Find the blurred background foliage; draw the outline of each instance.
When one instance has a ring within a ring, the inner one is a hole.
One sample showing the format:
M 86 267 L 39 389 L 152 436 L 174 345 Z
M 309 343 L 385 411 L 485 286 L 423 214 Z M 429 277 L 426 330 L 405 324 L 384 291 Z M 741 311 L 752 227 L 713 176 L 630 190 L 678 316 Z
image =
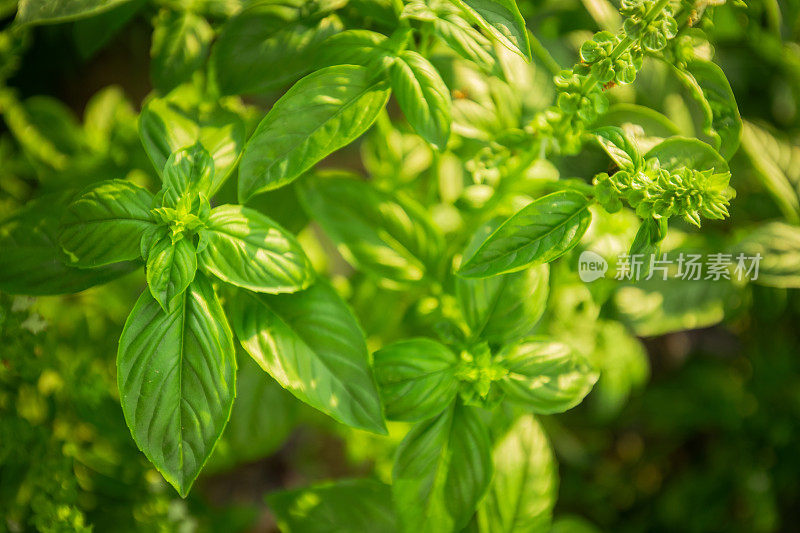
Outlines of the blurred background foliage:
M 745 124 L 742 145 L 730 164 L 737 196 L 729 220 L 707 224 L 702 235 L 671 229 L 666 251 L 746 249 L 764 254 L 761 284 L 670 282 L 613 289 L 611 281 L 581 284 L 568 260 L 551 268 L 549 309 L 540 326 L 590 357 L 604 373 L 586 403 L 565 414 L 542 419 L 557 456 L 560 478 L 554 533 L 687 531 L 790 532 L 800 520 L 800 293 L 800 110 L 800 0 L 749 0 L 745 3 L 706 1 L 710 13 L 695 31 L 699 53 L 718 62 L 728 77 Z M 128 306 L 144 284 L 141 271 L 71 296 L 33 298 L 0 294 L 0 530 L 81 531 L 273 531 L 276 522 L 263 497 L 272 491 L 332 479 L 374 475 L 388 482 L 393 450 L 407 427 L 391 424 L 388 439 L 345 428 L 310 410 L 269 380 L 260 379 L 249 358 L 240 358 L 239 400 L 219 448 L 188 500 L 179 499 L 137 450 L 124 423 L 117 393 L 114 363 L 116 344 Z M 0 268 L 10 268 L 3 244 L 16 240 L 31 198 L 76 188 L 100 179 L 124 176 L 147 186 L 158 179 L 141 146 L 136 124 L 140 106 L 161 74 L 151 63 L 152 22 L 161 9 L 185 0 L 130 1 L 91 18 L 21 30 L 11 27 L 16 1 L 0 0 L 0 171 Z M 539 0 L 518 2 L 532 32 L 552 57 L 540 52 L 536 64 L 523 65 L 506 56 L 507 86 L 483 86 L 468 68 L 443 56 L 439 65 L 450 87 L 465 91 L 456 104 L 454 129 L 475 140 L 484 131 L 503 131 L 503 113 L 511 123 L 551 104 L 554 95 L 547 61 L 571 66 L 578 48 L 595 30 L 619 26 L 615 5 L 604 0 Z M 446 231 L 455 232 L 465 221 L 451 216 L 454 207 L 467 213 L 485 204 L 498 154 L 476 149 L 466 166 L 444 157 L 436 163 L 449 171 L 431 174 L 434 158 L 421 140 L 381 120 L 359 149 L 334 155 L 335 165 L 365 170 L 375 181 L 393 181 L 411 189 L 435 175 L 460 176 L 439 185 L 441 202 L 431 208 L 435 220 Z M 380 288 L 348 272 L 319 234 L 305 229 L 301 236 L 320 269 L 336 273 L 335 285 L 354 307 L 373 347 L 414 332 L 425 306 L 412 295 Z M 652 60 L 635 85 L 610 90 L 620 113 L 643 104 L 666 115 L 668 132 L 703 136 L 702 113 L 666 64 Z M 628 213 L 598 214 L 584 244 L 610 259 L 626 250 L 636 226 Z M 542 183 L 558 178 L 588 177 L 608 163 L 598 148 L 577 156 L 537 162 L 529 172 Z M 256 199 L 283 225 L 298 232 L 307 225 L 289 188 Z M 342 21 L 366 19 L 378 31 L 391 2 L 352 0 L 340 13 Z M 195 8 L 217 29 L 243 6 L 239 0 L 194 0 Z M 283 85 L 262 92 L 232 105 L 251 128 Z M 474 103 L 480 104 L 497 123 L 482 123 Z M 47 242 L 47 227 L 38 236 Z

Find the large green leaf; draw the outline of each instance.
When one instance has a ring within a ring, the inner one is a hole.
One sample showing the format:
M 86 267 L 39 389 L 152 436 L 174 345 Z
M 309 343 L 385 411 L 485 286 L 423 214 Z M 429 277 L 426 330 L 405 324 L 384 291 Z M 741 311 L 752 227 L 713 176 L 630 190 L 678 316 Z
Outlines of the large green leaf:
M 396 58 L 391 67 L 392 89 L 399 104 L 410 124 L 421 137 L 439 150 L 445 150 L 449 137 L 452 118 L 451 109 L 452 105 L 449 90 L 434 66 L 420 54 L 412 51 L 404 51 Z
M 725 319 L 726 309 L 741 303 L 739 291 L 728 281 L 724 279 L 718 281 L 695 279 L 670 278 L 666 280 L 654 279 L 620 287 L 614 294 L 614 302 L 623 321 L 639 336 L 655 336 L 683 330 L 710 327 Z
M 726 160 L 730 159 L 738 149 L 742 133 L 742 122 L 734 96 L 727 78 L 720 67 L 710 61 L 699 59 L 691 59 L 683 69 L 675 69 L 680 79 L 700 106 L 704 116 L 704 132 L 713 139 L 715 147 Z
M 391 490 L 389 486 L 373 480 L 362 479 L 360 480 L 340 480 L 307 488 L 277 492 L 267 495 L 266 501 L 276 516 L 279 527 L 283 533 L 397 533 L 399 529 L 391 500 Z
M 180 495 L 185 497 L 216 444 L 230 415 L 234 400 L 236 363 L 232 335 L 225 316 L 209 281 L 199 273 L 180 301 L 169 313 L 165 313 L 147 290 L 142 294 L 128 317 L 120 339 L 117 363 L 118 385 L 125 419 L 138 446 Z
M 744 254 L 745 262 L 745 268 L 749 266 L 753 258 L 760 254 L 756 279 L 750 278 L 753 282 L 762 285 L 785 288 L 800 288 L 800 226 L 792 225 L 781 222 L 772 222 L 753 229 L 749 229 L 736 247 L 736 253 L 733 257 L 733 264 L 737 265 L 739 254 Z
M 579 403 L 591 390 L 598 377 L 597 372 L 592 369 L 582 357 L 574 352 L 566 345 L 541 338 L 531 337 L 513 345 L 505 347 L 497 356 L 497 363 L 508 370 L 508 374 L 500 383 L 509 400 L 520 402 L 530 412 L 548 414 L 566 411 Z
M 324 40 L 342 29 L 342 24 L 335 15 L 322 18 L 326 10 L 317 10 L 316 7 L 332 9 L 345 2 L 289 2 L 285 3 L 257 3 L 239 14 L 224 25 L 212 50 L 211 65 L 218 86 L 223 94 L 256 94 L 278 89 L 295 81 L 310 71 Z
M 131 0 L 20 0 L 15 21 L 20 24 L 49 24 L 62 22 L 95 15 Z
M 310 216 L 317 220 L 326 232 L 338 245 L 345 258 L 354 265 L 381 278 L 391 285 L 419 282 L 436 274 L 443 250 L 443 239 L 421 206 L 400 194 L 389 194 L 359 179 L 337 176 L 333 177 L 316 177 L 303 181 L 301 188 L 301 198 Z
M 151 76 L 154 86 L 162 93 L 167 93 L 182 83 L 189 81 L 194 73 L 203 67 L 214 35 L 213 29 L 203 17 L 188 11 L 179 12 L 167 10 L 163 10 L 154 22 L 154 29 L 151 50 Z
M 475 338 L 499 344 L 518 339 L 528 333 L 535 325 L 544 313 L 549 292 L 549 265 L 545 264 L 531 267 L 523 271 L 486 278 L 476 279 L 457 277 L 456 282 L 456 293 L 463 315 Z M 493 221 L 477 231 L 464 254 L 469 257 L 486 237 L 497 227 L 498 223 Z
M 510 273 L 483 279 L 457 278 L 456 283 L 457 296 L 466 320 L 475 337 L 494 343 L 501 343 L 517 339 L 530 332 L 542 316 L 545 310 L 549 289 L 549 264 L 534 266 L 520 272 Z
M 63 193 L 43 196 L 31 202 L 21 211 L 0 223 L 0 291 L 10 294 L 43 295 L 76 293 L 93 286 L 102 284 L 138 268 L 139 264 L 135 262 L 116 263 L 105 267 L 90 269 L 75 268 L 65 264 L 66 258 L 57 241 L 60 218 L 75 193 Z
M 533 202 L 515 214 L 486 239 L 474 255 L 465 262 L 458 273 L 465 277 L 487 277 L 522 270 L 532 265 L 553 261 L 577 245 L 587 228 L 592 217 L 588 209 L 589 200 L 579 192 L 571 190 L 564 190 L 547 195 Z
M 461 7 L 468 19 L 473 23 L 488 33 L 496 40 L 511 50 L 520 54 L 526 58 L 530 58 L 530 43 L 524 19 L 520 13 L 515 0 L 450 0 L 455 4 Z
M 315 57 L 315 64 L 317 68 L 322 68 L 335 65 L 359 65 L 379 68 L 385 59 L 393 55 L 392 50 L 384 46 L 389 39 L 383 34 L 368 30 L 353 29 L 338 33 L 326 39 Z
M 154 198 L 148 191 L 130 182 L 122 180 L 109 180 L 92 185 L 71 203 L 62 217 L 59 244 L 68 256 L 70 264 L 81 267 L 95 267 L 138 258 L 141 254 L 140 243 L 142 234 L 155 226 L 150 211 Z
M 396 508 L 402 524 L 402 531 L 417 533 L 438 533 L 444 531 L 460 531 L 469 521 L 488 486 L 492 475 L 491 445 L 487 429 L 475 408 L 457 405 L 435 418 L 419 423 L 413 427 L 399 447 L 394 465 L 392 490 Z
M 254 210 L 242 206 L 224 205 L 212 210 L 206 226 L 201 232 L 201 241 L 204 246 L 199 258 L 200 267 L 205 271 L 227 282 L 253 291 L 273 293 L 294 292 L 308 287 L 315 275 L 309 260 L 296 238 L 264 215 Z
M 225 471 L 236 465 L 264 458 L 275 452 L 286 440 L 297 422 L 299 402 L 267 375 L 248 354 L 241 351 L 237 353 L 237 391 L 236 398 L 229 422 L 206 468 L 215 471 Z
M 458 392 L 459 382 L 455 373 L 459 359 L 453 351 L 438 342 L 423 338 L 399 341 L 384 347 L 374 353 L 374 363 L 375 373 L 386 410 L 386 417 L 393 420 L 416 421 L 431 418 L 439 414 L 453 402 Z
M 645 152 L 666 138 L 680 134 L 680 130 L 671 120 L 661 113 L 650 108 L 635 104 L 619 103 L 611 106 L 606 113 L 600 116 L 594 124 L 595 127 L 615 126 L 621 128 L 629 138 L 634 139 L 641 151 Z
M 742 148 L 751 161 L 757 178 L 772 196 L 780 208 L 784 216 L 791 222 L 800 222 L 800 158 L 800 146 L 791 144 L 781 139 L 777 138 L 763 127 L 745 121 L 742 139 Z
M 244 122 L 239 115 L 221 106 L 205 104 L 192 86 L 182 85 L 163 98 L 153 98 L 145 104 L 140 115 L 139 123 L 140 135 L 146 151 L 160 176 L 170 155 L 177 150 L 192 146 L 199 142 L 212 156 L 215 166 L 214 179 L 207 196 L 213 195 L 223 184 L 237 163 L 245 142 L 246 135 Z
M 243 201 L 258 193 L 286 185 L 329 154 L 351 143 L 370 127 L 384 107 L 389 96 L 388 84 L 382 77 L 364 66 L 340 65 L 322 69 L 302 79 L 279 99 L 258 127 L 246 146 L 239 173 L 239 198 Z
M 496 444 L 493 451 L 494 475 L 490 489 L 480 506 L 478 516 L 480 531 L 486 533 L 545 533 L 549 531 L 556 496 L 558 479 L 554 457 L 544 432 L 533 415 L 527 414 L 519 418 L 510 429 Z
M 378 392 L 369 364 L 369 359 L 363 334 L 351 311 L 331 287 L 319 281 L 307 290 L 296 294 L 268 295 L 239 291 L 234 301 L 232 315 L 236 334 L 245 349 L 262 368 L 299 399 L 345 424 L 379 433 L 386 433 Z
M 174 301 L 182 295 L 194 278 L 197 270 L 197 260 L 195 247 L 189 238 L 183 238 L 173 244 L 170 235 L 164 232 L 163 236 L 150 247 L 147 258 L 147 283 L 152 295 L 166 312 L 172 307 Z
M 434 32 L 452 49 L 462 57 L 473 62 L 488 72 L 492 72 L 495 68 L 497 62 L 492 51 L 491 42 L 461 17 L 455 14 L 444 14 L 432 21 Z

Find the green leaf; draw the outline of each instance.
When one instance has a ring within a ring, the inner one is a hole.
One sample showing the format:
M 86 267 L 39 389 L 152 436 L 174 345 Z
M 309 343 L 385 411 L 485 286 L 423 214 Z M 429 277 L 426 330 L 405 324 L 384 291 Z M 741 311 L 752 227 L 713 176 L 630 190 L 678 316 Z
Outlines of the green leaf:
M 504 46 L 530 60 L 530 44 L 525 22 L 514 0 L 450 0 L 461 8 L 468 20 L 488 33 L 496 40 Z
M 272 296 L 239 291 L 234 301 L 232 312 L 234 328 L 243 347 L 262 368 L 299 399 L 345 424 L 379 433 L 386 433 L 378 393 L 370 367 L 364 336 L 351 311 L 331 287 L 324 283 L 319 282 L 301 293 Z
M 196 144 L 190 147 L 179 150 L 171 154 L 164 166 L 162 179 L 167 199 L 171 207 L 175 207 L 181 197 L 187 194 L 191 197 L 201 194 L 207 196 L 210 192 L 215 172 L 213 160 L 210 155 L 200 144 Z
M 397 533 L 399 529 L 394 511 L 391 504 L 391 488 L 387 485 L 373 480 L 361 479 L 359 480 L 340 480 L 335 482 L 322 484 L 307 488 L 277 492 L 267 495 L 266 501 L 275 515 L 281 531 L 285 533 L 375 533 Z
M 434 66 L 420 54 L 412 51 L 404 51 L 396 59 L 390 68 L 392 88 L 399 104 L 410 124 L 421 137 L 439 150 L 445 150 L 449 138 L 452 116 L 449 90 Z
M 24 209 L 0 223 L 0 291 L 8 294 L 47 295 L 76 293 L 93 286 L 102 284 L 132 271 L 140 266 L 134 262 L 117 263 L 96 269 L 81 269 L 65 265 L 66 259 L 57 241 L 61 217 L 75 193 L 48 194 L 29 202 Z
M 502 343 L 520 338 L 529 332 L 541 318 L 545 310 L 549 289 L 549 265 L 543 264 L 530 267 L 523 271 L 480 279 L 458 278 L 456 282 L 457 296 L 466 320 L 475 338 L 485 340 L 492 343 Z
M 472 332 L 473 338 L 499 344 L 518 339 L 528 333 L 544 314 L 549 292 L 549 265 L 544 264 L 531 267 L 523 271 L 480 279 L 456 278 L 456 294 L 464 317 Z M 465 255 L 469 256 L 498 225 L 491 222 L 474 235 Z
M 204 247 L 199 256 L 199 266 L 205 272 L 211 274 L 228 283 L 254 291 L 271 293 L 294 292 L 308 287 L 314 278 L 314 272 L 309 260 L 295 237 L 264 215 L 254 210 L 242 206 L 225 205 L 212 209 L 205 228 L 200 233 Z
M 594 130 L 592 132 L 598 142 L 615 163 L 623 170 L 633 171 L 641 167 L 642 161 L 641 156 L 635 142 L 631 140 L 621 128 L 615 127 L 602 127 Z
M 125 419 L 138 446 L 181 496 L 185 497 L 216 444 L 230 415 L 235 393 L 235 356 L 232 335 L 224 313 L 210 284 L 202 275 L 198 275 L 175 307 L 168 313 L 164 312 L 148 290 L 142 294 L 128 317 L 120 339 L 117 363 L 118 385 Z
M 275 90 L 294 82 L 310 71 L 325 39 L 341 30 L 342 24 L 337 16 L 333 15 L 323 18 L 325 12 L 334 9 L 345 2 L 322 2 L 323 6 L 330 9 L 316 10 L 318 3 L 306 2 L 257 4 L 228 21 L 222 28 L 211 54 L 211 68 L 221 93 L 226 95 L 247 94 L 257 94 Z
M 553 193 L 538 199 L 516 213 L 487 238 L 474 255 L 464 263 L 459 272 L 462 277 L 487 277 L 521 270 L 535 264 L 549 263 L 576 246 L 587 229 L 592 216 L 588 210 L 589 200 L 578 191 L 566 190 Z
M 493 456 L 495 471 L 491 486 L 478 511 L 478 522 L 482 533 L 525 533 L 549 531 L 553 508 L 556 500 L 558 479 L 555 461 L 544 431 L 534 416 L 527 414 L 519 418 L 494 447 Z
M 389 39 L 384 35 L 373 31 L 353 29 L 341 32 L 327 38 L 316 55 L 315 64 L 318 68 L 323 68 L 328 66 L 350 64 L 381 68 L 385 58 L 390 57 L 391 50 L 385 46 Z
M 680 134 L 680 130 L 671 120 L 661 113 L 645 106 L 623 103 L 612 105 L 607 112 L 600 116 L 594 124 L 596 127 L 615 126 L 621 128 L 628 138 L 635 140 L 641 152 L 645 152 L 666 138 Z
M 69 257 L 70 264 L 80 267 L 95 267 L 140 258 L 140 243 L 143 232 L 155 226 L 150 211 L 154 197 L 146 190 L 125 180 L 109 180 L 92 185 L 70 204 L 62 218 L 59 239 L 60 246 Z
M 130 1 L 131 0 L 20 0 L 17 15 L 15 22 L 19 24 L 29 25 L 38 24 L 52 24 L 92 16 L 112 8 L 117 5 Z
M 433 20 L 433 29 L 436 35 L 442 39 L 448 46 L 463 58 L 473 62 L 487 72 L 495 71 L 496 61 L 491 46 L 491 42 L 461 17 L 454 14 L 445 14 Z
M 756 284 L 782 288 L 800 288 L 800 227 L 780 222 L 772 222 L 746 231 L 743 238 L 736 246 L 737 255 L 741 253 L 750 258 L 761 255 L 757 278 L 750 280 Z M 734 265 L 738 257 L 734 255 Z
M 384 280 L 387 284 L 395 286 L 423 281 L 427 276 L 436 276 L 444 247 L 442 236 L 432 223 L 422 207 L 403 195 L 386 193 L 363 181 L 347 177 L 316 177 L 304 180 L 300 187 L 301 199 L 307 211 L 322 227 L 328 236 L 337 243 L 341 252 L 350 263 Z
M 591 412 L 599 421 L 609 421 L 616 417 L 633 390 L 644 385 L 649 375 L 649 361 L 647 351 L 639 339 L 632 335 L 620 321 L 600 320 L 597 324 L 596 343 L 590 356 L 592 364 L 600 372 L 600 377 L 591 394 L 590 401 Z
M 675 69 L 681 82 L 686 86 L 692 96 L 699 104 L 704 116 L 704 132 L 714 140 L 714 146 L 726 160 L 730 160 L 739 147 L 743 125 L 734 96 L 729 83 L 723 71 L 715 64 L 710 61 L 699 59 L 694 59 L 687 62 L 685 69 Z
M 394 464 L 392 489 L 395 505 L 402 524 L 402 531 L 418 533 L 457 531 L 466 526 L 488 486 L 492 475 L 491 445 L 487 429 L 475 408 L 456 405 L 435 418 L 419 423 L 414 426 L 400 445 Z
M 741 303 L 741 294 L 731 283 L 723 279 L 718 281 L 671 278 L 665 280 L 656 278 L 646 281 L 641 281 L 634 285 L 625 286 L 617 290 L 613 300 L 621 319 L 639 336 L 647 337 L 660 335 L 683 330 L 710 327 L 722 321 L 725 317 L 727 308 Z
M 458 393 L 459 383 L 455 373 L 459 359 L 449 348 L 433 340 L 422 338 L 397 341 L 373 353 L 375 374 L 386 410 L 386 417 L 393 420 L 418 421 L 434 417 L 451 405 Z
M 671 171 L 684 167 L 700 170 L 714 169 L 717 173 L 728 172 L 729 168 L 726 160 L 715 150 L 711 146 L 696 139 L 681 137 L 672 137 L 656 145 L 645 155 L 646 159 L 655 158 L 659 160 L 661 167 Z
M 245 142 L 246 135 L 244 122 L 239 115 L 220 106 L 204 104 L 193 87 L 185 85 L 177 88 L 166 97 L 150 99 L 143 107 L 139 121 L 140 136 L 146 151 L 160 176 L 168 159 L 173 152 L 192 146 L 199 142 L 213 157 L 215 169 L 214 178 L 208 193 L 209 198 L 219 190 L 237 163 Z
M 246 200 L 258 193 L 278 188 L 288 184 L 331 153 L 351 143 L 370 127 L 387 102 L 389 91 L 384 80 L 365 67 L 350 65 L 341 65 L 324 68 L 302 79 L 281 97 L 260 124 L 246 146 L 239 173 L 239 199 Z
M 152 295 L 167 313 L 173 306 L 173 302 L 182 295 L 194 278 L 197 270 L 197 260 L 195 247 L 188 238 L 183 238 L 173 244 L 170 235 L 166 233 L 150 247 L 147 257 L 147 283 Z
M 753 165 L 756 177 L 763 185 L 771 195 L 789 222 L 800 223 L 800 146 L 778 139 L 764 128 L 745 121 L 742 139 L 742 147 Z
M 203 17 L 188 11 L 181 12 L 162 10 L 154 22 L 154 29 L 150 54 L 152 59 L 150 65 L 153 84 L 160 93 L 167 93 L 179 85 L 190 80 L 193 74 L 204 66 L 214 34 L 213 29 Z
M 506 393 L 508 399 L 522 404 L 531 412 L 545 414 L 563 412 L 579 404 L 590 391 L 598 378 L 598 374 L 583 359 L 564 344 L 537 337 L 530 337 L 514 345 L 505 347 L 497 357 L 497 363 L 507 369 L 509 373 L 501 382 L 502 388 Z
M 148 0 L 130 0 L 117 4 L 111 9 L 102 12 L 91 17 L 78 20 L 72 25 L 72 37 L 79 56 L 82 61 L 88 61 L 107 46 L 142 8 Z

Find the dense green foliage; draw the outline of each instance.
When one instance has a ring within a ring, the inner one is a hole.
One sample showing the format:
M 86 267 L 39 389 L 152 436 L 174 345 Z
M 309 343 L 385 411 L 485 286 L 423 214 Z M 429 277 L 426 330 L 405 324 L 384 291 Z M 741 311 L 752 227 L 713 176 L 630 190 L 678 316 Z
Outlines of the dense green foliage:
M 633 0 L 113 0 L 0 0 L 0 117 L 0 527 L 13 531 L 270 529 L 292 532 L 409 532 L 788 531 L 797 511 L 798 374 L 800 259 L 800 3 L 791 1 Z

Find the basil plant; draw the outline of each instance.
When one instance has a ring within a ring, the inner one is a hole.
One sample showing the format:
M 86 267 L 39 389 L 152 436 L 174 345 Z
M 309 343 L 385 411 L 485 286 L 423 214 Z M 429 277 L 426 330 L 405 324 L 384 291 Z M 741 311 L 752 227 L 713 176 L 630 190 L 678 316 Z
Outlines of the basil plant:
M 590 392 L 594 407 L 612 414 L 647 376 L 647 361 L 637 336 L 692 326 L 646 314 L 635 305 L 665 296 L 605 280 L 591 286 L 578 280 L 578 253 L 591 249 L 612 262 L 616 254 L 659 254 L 707 222 L 725 219 L 734 196 L 728 162 L 738 147 L 743 127 L 729 84 L 696 30 L 711 3 L 682 0 L 624 0 L 608 10 L 605 27 L 572 50 L 574 66 L 562 66 L 528 28 L 515 0 L 273 0 L 244 2 L 153 1 L 152 92 L 139 111 L 104 100 L 109 128 L 136 130 L 113 154 L 104 129 L 76 126 L 81 150 L 47 173 L 42 198 L 4 223 L 0 290 L 16 294 L 72 294 L 143 267 L 146 282 L 121 331 L 116 366 L 121 409 L 137 447 L 183 498 L 189 494 L 240 404 L 258 415 L 248 431 L 269 433 L 280 406 L 259 402 L 240 381 L 276 384 L 375 450 L 376 476 L 269 494 L 268 501 L 285 531 L 524 532 L 549 531 L 557 486 L 557 468 L 545 429 L 560 427 L 551 416 L 579 405 Z M 702 134 L 689 134 L 656 109 L 624 101 L 649 69 L 676 80 L 699 110 Z M 24 32 L 37 25 L 117 13 L 126 2 L 21 0 L 15 31 Z M 4 90 L 2 106 L 33 117 L 30 105 Z M 40 150 L 29 156 L 44 168 L 56 157 Z M 21 139 L 25 125 L 10 121 Z M 524 2 L 527 15 L 540 4 Z

